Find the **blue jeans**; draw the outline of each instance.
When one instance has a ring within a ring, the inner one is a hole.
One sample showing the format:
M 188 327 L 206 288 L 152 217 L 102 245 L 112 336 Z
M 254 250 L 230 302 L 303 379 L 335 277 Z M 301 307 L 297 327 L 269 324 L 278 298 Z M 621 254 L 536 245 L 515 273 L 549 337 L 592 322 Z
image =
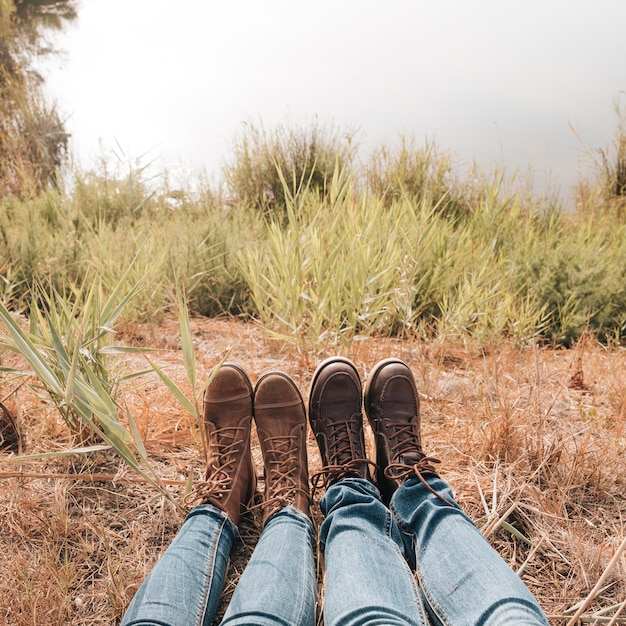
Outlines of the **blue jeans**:
M 146 578 L 134 597 L 122 621 L 122 626 L 210 626 L 214 619 L 225 576 L 229 555 L 238 530 L 221 510 L 209 504 L 196 506 L 186 518 L 178 534 Z M 311 520 L 297 509 L 286 506 L 270 518 L 266 524 L 251 558 L 240 579 L 221 623 L 230 625 L 250 625 L 313 626 L 315 621 L 316 581 Z
M 381 625 L 427 625 L 427 612 L 433 624 L 449 626 L 546 626 L 548 622 L 534 597 L 457 506 L 448 506 L 427 490 L 415 477 L 408 480 L 392 497 L 390 508 L 382 504 L 377 488 L 364 479 L 348 478 L 330 487 L 319 504 L 326 517 L 319 532 L 326 565 L 324 613 L 325 626 Z M 123 626 L 166 626 L 209 625 L 213 622 L 224 579 L 228 558 L 237 530 L 220 510 L 208 504 L 193 508 L 176 537 L 137 592 L 122 622 Z M 250 560 L 241 577 L 222 623 L 293 626 L 314 625 L 316 590 L 311 521 L 298 510 L 287 506 L 269 519 Z M 428 477 L 429 484 L 449 501 L 454 503 L 450 487 L 440 478 Z
M 520 579 L 491 547 L 467 516 L 456 506 L 448 506 L 429 491 L 414 476 L 394 493 L 389 509 L 383 505 L 376 487 L 363 479 L 347 479 L 330 487 L 320 502 L 325 518 L 319 533 L 326 564 L 324 612 L 325 626 L 382 625 L 427 625 L 426 611 L 434 624 L 444 626 L 517 626 L 548 625 L 547 619 L 535 599 Z M 449 501 L 454 504 L 452 492 L 446 482 L 436 477 L 427 477 L 427 483 Z M 409 566 L 416 570 L 418 583 Z

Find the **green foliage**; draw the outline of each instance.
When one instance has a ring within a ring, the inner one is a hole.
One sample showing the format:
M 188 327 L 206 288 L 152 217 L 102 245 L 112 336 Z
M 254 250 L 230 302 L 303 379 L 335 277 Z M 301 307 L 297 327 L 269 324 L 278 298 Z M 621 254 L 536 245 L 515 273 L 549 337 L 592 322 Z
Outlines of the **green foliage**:
M 56 183 L 57 174 L 66 157 L 68 135 L 64 132 L 62 123 L 55 108 L 46 105 L 34 89 L 24 87 L 22 83 L 14 78 L 6 78 L 8 71 L 0 66 L 0 194 L 14 194 L 24 196 L 37 194 L 51 184 Z
M 121 296 L 129 276 L 124 273 L 112 293 L 105 295 L 101 283 L 97 278 L 81 287 L 70 286 L 71 297 L 63 296 L 53 288 L 39 290 L 41 309 L 34 297 L 30 313 L 30 323 L 27 331 L 16 321 L 6 307 L 0 303 L 0 347 L 20 354 L 26 361 L 31 370 L 22 372 L 5 366 L 0 369 L 16 374 L 37 377 L 39 389 L 53 404 L 81 444 L 103 443 L 112 449 L 132 468 L 168 497 L 167 492 L 149 463 L 144 445 L 131 412 L 125 409 L 118 394 L 119 386 L 125 377 L 115 374 L 109 362 L 110 355 L 121 352 L 138 352 L 138 349 L 115 346 L 110 339 L 119 316 L 138 288 L 131 288 L 125 297 Z M 87 452 L 101 448 L 91 446 L 78 448 L 79 452 Z M 135 372 L 129 376 L 135 377 L 147 372 Z
M 30 325 L 28 331 L 22 330 L 13 319 L 6 308 L 0 309 L 0 317 L 8 334 L 5 337 L 5 346 L 23 354 L 72 432 L 79 434 L 92 431 L 104 438 L 109 426 L 113 429 L 113 434 L 119 430 L 116 425 L 109 424 L 110 412 L 103 417 L 91 412 L 86 389 L 89 385 L 103 393 L 114 403 L 119 382 L 117 377 L 112 377 L 109 362 L 112 345 L 110 340 L 116 322 L 124 308 L 138 290 L 135 286 L 122 298 L 129 274 L 124 274 L 109 296 L 105 297 L 101 280 L 86 281 L 82 286 L 67 285 L 67 294 L 62 294 L 51 285 L 35 287 L 29 314 Z M 109 409 L 111 403 L 105 400 Z
M 79 207 L 81 216 L 89 227 L 95 229 L 105 225 L 110 226 L 113 231 L 120 225 L 126 228 L 134 226 L 136 220 L 141 217 L 143 212 L 154 213 L 157 207 L 156 203 L 152 201 L 154 195 L 144 177 L 146 166 L 131 167 L 126 175 L 110 174 L 105 166 L 102 173 L 90 172 L 78 175 L 73 186 L 72 195 L 75 205 Z
M 169 188 L 166 180 L 148 179 L 145 168 L 78 174 L 70 192 L 52 189 L 23 200 L 13 196 L 0 198 L 0 297 L 9 308 L 27 310 L 31 305 L 33 283 L 48 284 L 64 297 L 71 296 L 70 284 L 81 290 L 85 276 L 97 274 L 105 292 L 114 289 L 119 276 L 129 271 L 127 286 L 141 282 L 146 286 L 129 300 L 122 313 L 125 320 L 149 320 L 178 309 L 177 280 L 184 286 L 191 314 L 216 315 L 223 313 L 257 317 L 274 332 L 292 339 L 304 348 L 349 343 L 358 335 L 419 333 L 481 342 L 542 340 L 569 346 L 586 329 L 606 341 L 622 340 L 626 333 L 626 226 L 618 211 L 608 209 L 600 191 L 595 196 L 598 208 L 575 212 L 561 211 L 526 192 L 511 190 L 502 174 L 472 176 L 472 182 L 454 182 L 449 168 L 432 150 L 427 175 L 417 193 L 410 192 L 404 183 L 392 194 L 389 187 L 362 189 L 360 176 L 337 158 L 322 190 L 310 178 L 293 187 L 295 173 L 276 169 L 284 200 L 283 210 L 264 214 L 246 202 L 233 203 L 210 189 Z
M 51 189 L 36 197 L 21 200 L 14 196 L 0 199 L 0 297 L 14 308 L 27 308 L 30 304 L 30 288 L 35 277 L 41 282 L 48 282 L 63 293 L 67 282 L 79 285 L 90 271 L 96 270 L 106 289 L 112 289 L 121 275 L 130 267 L 132 285 L 143 280 L 147 286 L 129 302 L 123 313 L 125 319 L 143 320 L 152 319 L 176 307 L 174 277 L 180 276 L 185 285 L 193 312 L 205 315 L 248 312 L 250 306 L 248 293 L 235 261 L 236 253 L 251 241 L 262 237 L 263 217 L 240 206 L 227 208 L 208 191 L 194 192 L 148 184 L 140 170 L 118 177 L 105 173 L 79 174 L 70 195 Z
M 247 249 L 239 259 L 260 319 L 277 333 L 289 336 L 308 349 L 342 341 L 351 342 L 357 334 L 388 334 L 424 332 L 461 340 L 471 338 L 483 342 L 510 340 L 518 343 L 538 338 L 568 345 L 588 327 L 602 337 L 624 336 L 625 314 L 626 237 L 623 226 L 607 216 L 601 224 L 555 211 L 545 211 L 543 204 L 516 193 L 505 193 L 501 175 L 473 189 L 472 211 L 462 214 L 441 212 L 441 202 L 424 193 L 419 202 L 405 194 L 390 202 L 384 197 L 356 192 L 354 183 L 336 170 L 328 199 L 322 201 L 308 189 L 287 200 L 287 225 L 276 219 L 268 224 L 268 238 Z
M 48 46 L 40 44 L 46 26 L 61 26 L 52 17 L 56 15 L 57 20 L 70 17 L 70 12 L 60 10 L 73 4 L 66 1 L 11 2 L 0 0 L 0 106 L 0 195 L 15 194 L 24 197 L 37 194 L 57 181 L 57 174 L 67 155 L 67 137 L 56 108 L 45 103 L 41 90 L 41 82 L 37 74 L 28 68 L 32 55 L 48 51 Z
M 287 196 L 287 225 L 276 219 L 268 224 L 268 238 L 259 245 L 249 247 L 240 255 L 241 269 L 249 286 L 254 304 L 262 320 L 277 332 L 294 339 L 307 349 L 351 341 L 356 334 L 392 333 L 409 329 L 416 315 L 414 294 L 421 288 L 418 273 L 432 235 L 432 225 L 428 211 L 418 212 L 408 203 L 396 203 L 388 210 L 381 201 L 356 194 L 353 180 L 337 167 L 331 180 L 327 197 L 321 200 L 315 190 L 307 188 L 295 196 Z
M 449 154 L 441 153 L 434 142 L 426 141 L 422 147 L 417 147 L 415 137 L 400 136 L 400 146 L 394 150 L 383 145 L 373 152 L 368 165 L 366 174 L 369 188 L 374 196 L 384 198 L 387 205 L 406 197 L 417 204 L 425 200 L 435 204 L 440 211 L 450 215 L 462 214 L 470 210 L 466 191 L 454 180 L 453 161 Z
M 614 140 L 607 150 L 599 150 L 600 161 L 599 165 L 600 175 L 600 186 L 604 202 L 604 210 L 610 210 L 615 212 L 622 218 L 626 217 L 626 109 L 623 100 L 616 100 L 615 107 L 617 122 L 617 127 Z
M 171 223 L 167 233 L 167 257 L 171 271 L 168 276 L 168 284 L 172 284 L 175 276 L 179 276 L 184 285 L 193 313 L 210 316 L 226 313 L 234 315 L 251 313 L 249 293 L 236 261 L 239 251 L 246 249 L 264 236 L 265 225 L 262 216 L 242 205 L 229 207 L 217 201 L 204 191 L 199 198 L 170 213 L 168 218 Z
M 614 215 L 620 222 L 626 218 L 626 101 L 622 95 L 613 103 L 616 116 L 616 125 L 613 139 L 607 147 L 589 151 L 588 157 L 594 166 L 594 174 L 587 179 L 578 181 L 576 199 L 576 208 L 579 213 L 586 215 L 603 216 L 609 213 Z
M 59 192 L 49 190 L 39 196 L 20 201 L 16 196 L 0 197 L 0 236 L 2 243 L 0 250 L 0 266 L 6 267 L 5 281 L 10 279 L 15 298 L 19 299 L 23 306 L 28 306 L 30 295 L 29 290 L 35 277 L 47 277 L 55 274 L 62 280 L 68 279 L 71 281 L 75 271 L 73 261 L 79 253 L 80 243 L 73 223 Z
M 527 260 L 529 289 L 535 297 L 546 304 L 548 315 L 545 334 L 552 340 L 563 345 L 572 345 L 587 327 L 603 340 L 613 336 L 625 336 L 626 322 L 626 224 L 609 219 L 590 218 L 572 221 L 560 219 L 561 227 L 554 232 L 552 241 L 537 241 L 529 252 Z
M 353 147 L 350 136 L 341 136 L 338 130 L 330 125 L 323 126 L 316 121 L 306 127 L 279 125 L 271 131 L 249 121 L 233 143 L 231 160 L 223 166 L 224 178 L 231 202 L 244 204 L 265 213 L 283 215 L 288 196 L 297 196 L 300 189 L 314 190 L 323 196 L 326 192 L 328 182 L 332 176 L 337 160 L 342 170 L 350 168 L 353 158 Z

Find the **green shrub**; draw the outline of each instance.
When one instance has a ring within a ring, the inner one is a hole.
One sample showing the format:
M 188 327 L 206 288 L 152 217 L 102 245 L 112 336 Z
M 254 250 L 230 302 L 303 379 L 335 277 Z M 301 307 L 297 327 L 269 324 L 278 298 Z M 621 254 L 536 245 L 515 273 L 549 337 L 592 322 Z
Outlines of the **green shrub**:
M 383 145 L 373 152 L 368 163 L 366 174 L 369 188 L 373 195 L 383 198 L 387 205 L 404 197 L 418 203 L 425 199 L 435 204 L 441 212 L 450 215 L 460 215 L 466 213 L 470 208 L 468 203 L 467 190 L 455 180 L 453 162 L 449 154 L 439 151 L 435 143 L 427 140 L 422 147 L 418 147 L 415 137 L 400 136 L 400 147 L 393 149 Z
M 336 167 L 326 198 L 320 198 L 315 190 L 304 189 L 295 197 L 287 194 L 287 224 L 276 218 L 268 222 L 268 237 L 254 246 L 248 246 L 240 255 L 240 265 L 259 316 L 273 331 L 296 342 L 304 349 L 322 350 L 325 346 L 351 342 L 356 335 L 395 334 L 410 330 L 420 312 L 415 307 L 415 293 L 426 287 L 420 283 L 419 275 L 435 232 L 432 211 L 427 205 L 420 210 L 406 201 L 393 203 L 388 209 L 381 200 L 356 191 L 354 180 Z
M 257 241 L 263 237 L 264 225 L 262 216 L 242 205 L 227 207 L 201 196 L 197 201 L 187 207 L 171 212 L 161 225 L 161 236 L 167 243 L 168 284 L 172 285 L 176 276 L 184 283 L 189 302 L 190 310 L 195 314 L 210 316 L 226 313 L 235 315 L 250 313 L 249 292 L 238 267 L 236 259 L 239 252 L 247 247 L 256 245 Z
M 324 195 L 337 161 L 341 170 L 351 168 L 354 155 L 354 147 L 349 135 L 342 136 L 337 128 L 331 125 L 322 125 L 316 121 L 308 126 L 278 126 L 271 131 L 249 121 L 233 142 L 231 159 L 223 166 L 223 175 L 230 202 L 234 204 L 242 203 L 262 212 L 285 215 L 286 191 L 294 197 L 303 189 L 312 190 Z
M 75 178 L 71 194 L 73 202 L 82 217 L 91 228 L 99 228 L 105 224 L 116 230 L 119 224 L 123 224 L 125 228 L 132 227 L 144 212 L 148 213 L 157 206 L 154 200 L 155 190 L 150 189 L 143 175 L 144 169 L 140 167 L 130 167 L 128 174 L 122 175 L 109 173 L 106 168 L 100 174 L 93 171 L 85 173 L 78 173 Z
M 176 282 L 184 287 L 192 314 L 215 315 L 225 313 L 259 318 L 274 331 L 306 347 L 351 342 L 357 335 L 419 333 L 488 342 L 505 339 L 520 342 L 536 339 L 569 346 L 586 329 L 605 341 L 622 340 L 626 334 L 626 226 L 618 211 L 609 209 L 600 190 L 593 197 L 596 204 L 578 212 L 565 212 L 524 190 L 515 191 L 502 174 L 475 176 L 472 182 L 451 183 L 445 175 L 427 177 L 418 194 L 361 188 L 358 173 L 337 159 L 321 190 L 310 178 L 294 188 L 297 172 L 273 170 L 282 185 L 283 209 L 262 213 L 253 203 L 227 201 L 209 188 L 170 188 L 166 179 L 148 179 L 142 169 L 114 175 L 107 172 L 79 174 L 69 192 L 52 188 L 33 198 L 4 197 L 0 199 L 0 299 L 12 309 L 29 308 L 33 284 L 50 284 L 65 298 L 68 283 L 80 288 L 86 274 L 95 271 L 107 291 L 130 266 L 129 283 L 146 285 L 124 307 L 125 320 L 150 320 L 176 309 Z M 461 195 L 457 204 L 445 204 L 453 192 Z

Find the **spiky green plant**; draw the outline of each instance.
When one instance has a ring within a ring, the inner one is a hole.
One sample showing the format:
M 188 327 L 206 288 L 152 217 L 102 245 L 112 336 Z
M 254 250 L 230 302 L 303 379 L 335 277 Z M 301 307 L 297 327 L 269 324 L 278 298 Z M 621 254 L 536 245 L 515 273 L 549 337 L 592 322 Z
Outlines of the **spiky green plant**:
M 124 274 L 111 294 L 105 295 L 97 277 L 71 289 L 71 295 L 64 295 L 53 289 L 37 288 L 33 295 L 29 328 L 23 328 L 4 305 L 0 302 L 0 319 L 1 325 L 0 346 L 22 356 L 30 369 L 21 371 L 3 366 L 1 370 L 36 378 L 33 387 L 49 399 L 80 443 L 69 452 L 88 452 L 104 444 L 112 449 L 133 469 L 169 498 L 169 494 L 150 464 L 145 447 L 132 414 L 124 405 L 118 387 L 124 380 L 144 374 L 150 370 L 135 372 L 126 376 L 114 373 L 108 359 L 116 353 L 137 352 L 141 349 L 116 346 L 112 341 L 116 321 L 139 287 L 137 285 L 121 298 L 128 276 Z
M 357 334 L 393 333 L 410 327 L 417 315 L 415 294 L 424 286 L 419 278 L 420 267 L 433 236 L 432 206 L 416 210 L 407 202 L 394 203 L 389 209 L 377 198 L 370 198 L 355 191 L 353 179 L 337 165 L 329 186 L 327 197 L 321 198 L 314 190 L 306 189 L 295 196 L 287 193 L 287 223 L 284 227 L 278 219 L 269 222 L 267 240 L 258 246 L 249 248 L 240 254 L 240 265 L 260 317 L 275 332 L 300 344 L 302 348 L 321 350 L 327 345 L 349 344 Z

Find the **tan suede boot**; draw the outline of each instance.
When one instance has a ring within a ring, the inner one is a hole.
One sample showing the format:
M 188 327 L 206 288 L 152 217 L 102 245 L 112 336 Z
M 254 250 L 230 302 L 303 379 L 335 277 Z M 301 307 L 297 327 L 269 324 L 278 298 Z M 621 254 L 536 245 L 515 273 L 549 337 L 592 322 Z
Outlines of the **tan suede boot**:
M 249 378 L 243 369 L 237 365 L 227 363 L 222 365 L 215 375 L 205 393 L 204 400 L 204 421 L 207 443 L 207 465 L 205 481 L 196 487 L 197 500 L 201 503 L 211 503 L 225 512 L 234 524 L 238 525 L 242 511 L 252 500 L 256 487 L 256 479 L 250 451 L 250 439 L 253 408 L 253 390 Z
M 308 469 L 306 445 L 306 415 L 302 398 L 297 387 L 290 377 L 281 372 L 273 371 L 262 375 L 255 386 L 254 399 L 254 416 L 264 461 L 265 490 L 263 505 L 263 523 L 284 506 L 293 506 L 309 516 L 310 499 L 308 481 Z

